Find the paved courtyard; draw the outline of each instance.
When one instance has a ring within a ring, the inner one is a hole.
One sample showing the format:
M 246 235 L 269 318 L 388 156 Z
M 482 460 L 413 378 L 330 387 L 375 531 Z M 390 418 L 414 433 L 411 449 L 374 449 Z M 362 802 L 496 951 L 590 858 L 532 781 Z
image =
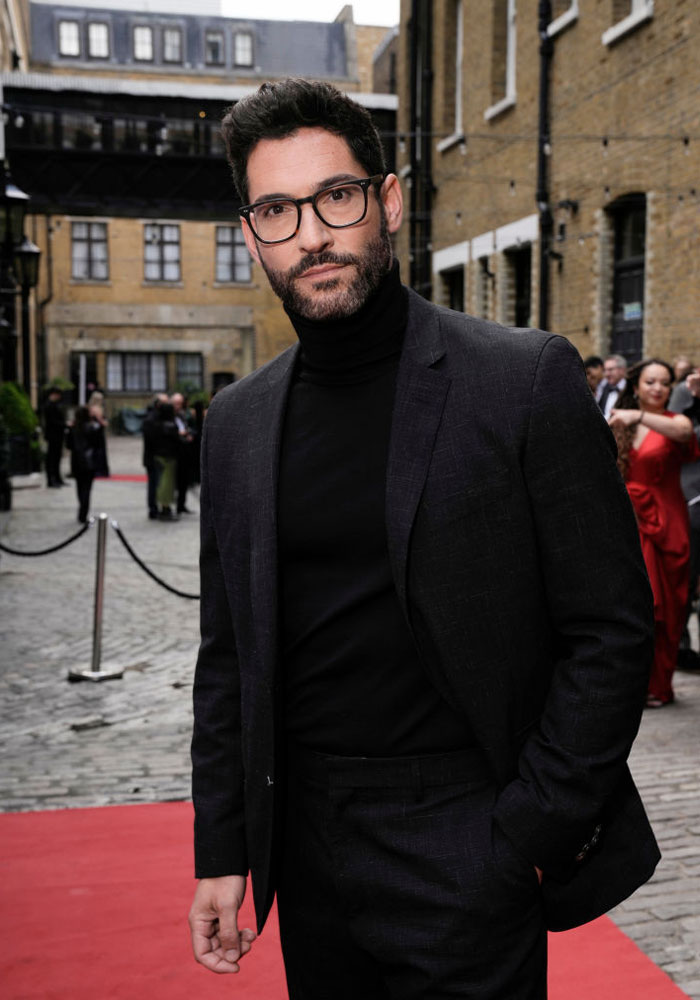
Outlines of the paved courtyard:
M 96 528 L 60 552 L 34 559 L 0 554 L 0 753 L 4 762 L 0 778 L 0 810 L 34 810 L 189 798 L 190 691 L 198 637 L 198 602 L 173 595 L 155 584 L 125 551 L 111 527 L 108 532 L 101 665 L 125 670 L 122 679 L 96 684 L 67 682 L 67 671 L 91 668 Z M 645 714 L 631 763 L 665 856 L 653 880 L 611 914 L 620 927 L 695 1000 L 700 1000 L 700 674 L 678 673 L 676 705 Z M 195 513 L 171 524 L 146 519 L 145 483 L 116 479 L 94 483 L 92 513 L 105 512 L 118 523 L 140 558 L 158 575 L 183 592 L 197 594 L 198 519 Z M 42 481 L 15 489 L 12 513 L 0 515 L 1 541 L 17 549 L 39 550 L 67 538 L 77 529 L 74 485 L 58 490 L 46 490 Z M 140 474 L 141 442 L 136 438 L 112 438 L 109 442 L 110 468 L 117 475 Z M 187 505 L 198 510 L 196 489 Z

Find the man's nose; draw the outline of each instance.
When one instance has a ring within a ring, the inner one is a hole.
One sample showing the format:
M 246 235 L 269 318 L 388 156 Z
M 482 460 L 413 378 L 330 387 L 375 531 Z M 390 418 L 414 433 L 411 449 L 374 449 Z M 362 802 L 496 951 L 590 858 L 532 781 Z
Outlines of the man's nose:
M 326 226 L 314 210 L 312 204 L 308 203 L 301 206 L 301 218 L 297 236 L 299 248 L 305 253 L 318 252 L 333 243 L 332 229 Z

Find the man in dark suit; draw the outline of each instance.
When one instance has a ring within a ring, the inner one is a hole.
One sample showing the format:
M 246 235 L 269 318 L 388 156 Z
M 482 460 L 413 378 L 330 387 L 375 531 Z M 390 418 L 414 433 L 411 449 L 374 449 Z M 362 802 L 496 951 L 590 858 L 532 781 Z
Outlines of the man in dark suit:
M 215 972 L 237 972 L 256 935 L 238 927 L 238 912 L 250 872 L 259 932 L 276 895 L 291 1000 L 429 1000 L 450 996 L 532 1000 L 546 996 L 546 928 L 565 929 L 600 915 L 651 876 L 659 853 L 626 764 L 644 703 L 651 652 L 652 608 L 634 518 L 616 468 L 613 440 L 585 380 L 579 355 L 565 339 L 536 331 L 510 330 L 432 305 L 401 285 L 390 239 L 401 224 L 402 196 L 396 175 L 386 174 L 379 140 L 368 113 L 328 85 L 285 80 L 262 88 L 233 107 L 223 124 L 248 246 L 282 301 L 301 342 L 268 365 L 218 394 L 207 413 L 202 450 L 202 641 L 196 670 L 193 782 L 197 887 L 189 919 L 195 957 Z

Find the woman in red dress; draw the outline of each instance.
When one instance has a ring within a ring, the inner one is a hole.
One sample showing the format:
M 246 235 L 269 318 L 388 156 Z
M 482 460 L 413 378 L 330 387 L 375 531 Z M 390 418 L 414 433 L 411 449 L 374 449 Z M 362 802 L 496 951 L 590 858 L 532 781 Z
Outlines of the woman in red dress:
M 666 409 L 674 376 L 670 365 L 658 359 L 649 359 L 639 363 L 630 370 L 625 388 L 610 416 L 610 424 L 618 441 L 619 463 L 637 518 L 643 553 L 654 596 L 655 638 L 654 658 L 647 701 L 648 707 L 660 707 L 673 701 L 672 679 L 685 619 L 688 587 L 689 535 L 687 504 L 680 486 L 680 470 L 683 463 L 697 459 L 700 454 L 690 420 L 684 415 L 670 413 Z

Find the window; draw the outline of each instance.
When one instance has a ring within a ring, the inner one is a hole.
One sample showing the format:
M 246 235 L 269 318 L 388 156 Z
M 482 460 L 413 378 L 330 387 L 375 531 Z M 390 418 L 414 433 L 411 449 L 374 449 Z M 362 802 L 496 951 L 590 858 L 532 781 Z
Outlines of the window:
M 99 281 L 105 281 L 109 278 L 107 232 L 107 224 L 103 222 L 72 222 L 71 227 L 71 275 L 74 280 L 84 281 L 88 280 Z
M 107 23 L 88 22 L 88 54 L 90 58 L 103 59 L 109 58 L 109 31 Z
M 515 104 L 516 32 L 516 0 L 495 0 L 493 7 L 491 66 L 491 105 L 483 116 L 488 120 Z
M 201 354 L 195 353 L 190 354 L 178 354 L 176 357 L 176 381 L 178 384 L 183 383 L 187 383 L 189 387 L 202 388 L 203 384 L 203 359 Z
M 164 224 L 147 224 L 144 228 L 144 276 L 146 281 L 161 281 L 172 282 L 180 280 L 180 225 Z
M 182 34 L 180 28 L 165 28 L 163 32 L 163 58 L 164 62 L 175 63 L 182 63 Z
M 80 39 L 79 22 L 63 20 L 59 22 L 59 55 L 67 57 L 80 57 Z
M 460 312 L 464 312 L 464 266 L 460 266 L 452 269 L 441 272 L 441 276 L 443 288 L 443 301 L 449 308 Z
M 253 35 L 249 32 L 237 32 L 234 37 L 234 63 L 238 66 L 253 66 Z
M 220 282 L 249 282 L 251 278 L 251 261 L 241 228 L 233 226 L 216 226 L 216 272 L 215 281 Z
M 224 36 L 222 31 L 207 31 L 205 34 L 205 63 L 208 65 L 224 65 Z
M 507 286 L 507 309 L 505 321 L 508 325 L 520 328 L 531 326 L 531 279 L 532 257 L 531 245 L 518 248 L 510 248 L 505 251 L 505 275 Z
M 133 47 L 134 59 L 140 61 L 153 61 L 153 32 L 151 26 L 135 26 L 133 30 Z
M 444 74 L 445 90 L 443 105 L 443 127 L 448 133 L 448 137 L 440 142 L 437 147 L 439 152 L 452 146 L 458 140 L 463 138 L 462 92 L 463 22 L 462 0 L 452 0 L 447 8 L 448 21 L 446 25 L 445 38 L 446 49 L 444 62 L 445 70 Z
M 614 226 L 613 311 L 612 324 L 611 353 L 620 353 L 630 361 L 637 361 L 642 355 L 644 314 L 645 256 L 646 226 L 646 198 L 644 194 L 635 194 L 620 199 L 609 209 Z
M 107 391 L 126 391 L 143 393 L 167 391 L 167 367 L 165 354 L 141 352 L 131 353 L 107 353 L 106 373 Z
M 654 9 L 654 0 L 611 0 L 611 14 L 612 26 L 602 34 L 602 41 L 604 45 L 610 45 L 648 20 L 652 18 Z
M 478 258 L 476 263 L 475 284 L 475 299 L 474 306 L 476 315 L 484 318 L 488 318 L 490 313 L 490 305 L 492 284 L 495 276 L 491 271 L 489 267 L 489 258 L 485 256 Z

